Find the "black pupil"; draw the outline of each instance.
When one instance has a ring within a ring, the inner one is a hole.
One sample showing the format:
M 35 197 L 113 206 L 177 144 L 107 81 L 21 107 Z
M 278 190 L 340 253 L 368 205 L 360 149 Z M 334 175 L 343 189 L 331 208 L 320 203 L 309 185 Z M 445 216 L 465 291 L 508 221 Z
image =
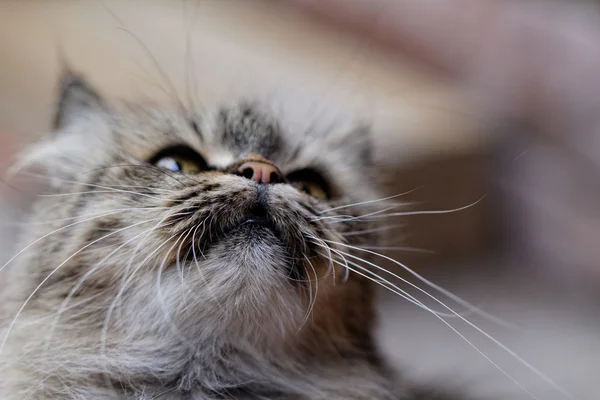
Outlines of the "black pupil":
M 178 172 L 182 171 L 182 167 L 183 169 L 181 162 L 177 161 L 174 161 L 176 169 L 177 173 Z
M 248 179 L 251 179 L 253 177 L 254 173 L 254 171 L 250 168 L 246 168 L 243 172 L 243 176 Z

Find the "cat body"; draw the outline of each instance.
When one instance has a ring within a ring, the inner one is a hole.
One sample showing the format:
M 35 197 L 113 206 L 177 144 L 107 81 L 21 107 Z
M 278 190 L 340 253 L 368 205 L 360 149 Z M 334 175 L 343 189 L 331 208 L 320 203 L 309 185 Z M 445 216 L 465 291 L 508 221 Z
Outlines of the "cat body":
M 378 197 L 372 185 L 369 130 L 360 125 L 298 128 L 281 120 L 266 106 L 245 101 L 196 115 L 153 107 L 114 107 L 108 104 L 83 80 L 71 74 L 64 79 L 55 124 L 57 131 L 29 150 L 16 168 L 49 187 L 37 200 L 22 244 L 28 247 L 6 267 L 7 283 L 1 306 L 0 397 L 5 400 L 38 399 L 90 400 L 335 399 L 433 399 L 438 397 L 413 394 L 381 358 L 373 338 L 374 321 L 372 277 L 366 256 L 349 247 L 373 242 L 372 221 L 360 217 L 375 210 L 366 203 Z

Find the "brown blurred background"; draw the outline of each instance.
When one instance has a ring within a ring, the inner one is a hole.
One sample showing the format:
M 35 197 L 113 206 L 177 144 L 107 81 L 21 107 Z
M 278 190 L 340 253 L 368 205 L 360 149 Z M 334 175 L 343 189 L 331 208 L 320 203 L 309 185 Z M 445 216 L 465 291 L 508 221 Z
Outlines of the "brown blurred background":
M 241 93 L 302 90 L 317 102 L 360 112 L 373 120 L 382 180 L 388 195 L 414 190 L 405 198 L 414 210 L 448 210 L 463 207 L 485 198 L 468 209 L 452 213 L 406 217 L 400 221 L 407 225 L 389 235 L 389 245 L 412 247 L 428 252 L 389 252 L 397 259 L 523 329 L 508 329 L 478 318 L 474 320 L 581 399 L 594 399 L 594 377 L 600 369 L 600 317 L 596 305 L 600 284 L 600 187 L 597 182 L 600 152 L 593 101 L 600 102 L 593 87 L 600 76 L 600 16 L 595 2 L 505 1 L 502 9 L 497 2 L 462 0 L 334 1 L 160 1 L 156 0 L 68 1 L 0 1 L 0 165 L 6 169 L 15 151 L 48 131 L 62 51 L 72 65 L 111 98 L 172 100 L 159 86 L 164 86 L 163 72 L 182 96 L 190 87 L 185 68 L 191 64 L 199 85 L 192 90 L 207 104 Z M 416 379 L 451 379 L 472 387 L 481 394 L 499 394 L 511 399 L 529 398 L 460 339 L 430 316 L 403 304 L 399 297 L 382 296 L 382 340 L 389 357 L 411 367 Z M 543 400 L 565 398 L 477 334 L 466 335 Z M 0 260 L 9 258 L 14 231 L 9 223 L 0 232 Z M 2 188 L 4 222 L 11 216 L 11 189 Z M 554 50 L 552 39 L 570 52 L 567 56 Z M 547 74 L 554 87 L 540 80 Z M 547 65 L 564 66 L 548 71 Z

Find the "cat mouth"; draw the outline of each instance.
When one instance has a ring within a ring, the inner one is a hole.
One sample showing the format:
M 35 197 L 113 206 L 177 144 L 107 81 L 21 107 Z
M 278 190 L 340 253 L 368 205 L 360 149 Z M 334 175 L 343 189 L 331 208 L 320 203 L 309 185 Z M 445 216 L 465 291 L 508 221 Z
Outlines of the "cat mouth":
M 258 204 L 251 209 L 244 215 L 229 222 L 223 225 L 215 224 L 210 231 L 211 231 L 199 244 L 201 252 L 208 250 L 215 244 L 234 237 L 241 239 L 247 240 L 249 244 L 257 242 L 257 240 L 270 241 L 280 241 L 282 237 L 282 233 L 279 227 L 268 216 L 266 208 L 262 205 Z
M 253 232 L 258 234 L 262 231 L 266 230 L 271 232 L 277 236 L 279 236 L 278 230 L 274 224 L 267 218 L 264 217 L 249 216 L 241 218 L 241 220 L 229 226 L 222 231 L 222 235 L 226 237 L 237 232 Z
M 272 222 L 266 218 L 262 217 L 245 217 L 235 226 L 230 228 L 230 231 L 246 226 L 255 227 L 263 227 L 272 231 L 276 231 L 276 228 Z
M 250 208 L 245 214 L 222 229 L 222 233 L 226 236 L 233 234 L 240 231 L 258 233 L 265 230 L 271 231 L 271 233 L 280 236 L 279 230 L 274 223 L 269 217 L 269 212 L 266 206 L 260 202 L 258 202 Z

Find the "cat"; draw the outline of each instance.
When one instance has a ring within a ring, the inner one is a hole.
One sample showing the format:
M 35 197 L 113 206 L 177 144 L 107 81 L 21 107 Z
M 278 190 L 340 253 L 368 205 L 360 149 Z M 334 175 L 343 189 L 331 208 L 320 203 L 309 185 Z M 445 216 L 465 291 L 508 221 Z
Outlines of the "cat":
M 22 245 L 30 245 L 7 265 L 2 305 L 0 364 L 0 396 L 3 400 L 32 399 L 106 400 L 327 399 L 427 400 L 451 398 L 414 388 L 387 365 L 375 342 L 373 272 L 367 263 L 370 256 L 356 249 L 378 239 L 373 219 L 366 218 L 378 198 L 370 128 L 362 124 L 300 130 L 279 117 L 266 103 L 244 100 L 196 113 L 156 106 L 110 104 L 80 75 L 68 73 L 62 79 L 53 133 L 27 151 L 15 169 L 48 185 L 48 191 L 36 200 Z

